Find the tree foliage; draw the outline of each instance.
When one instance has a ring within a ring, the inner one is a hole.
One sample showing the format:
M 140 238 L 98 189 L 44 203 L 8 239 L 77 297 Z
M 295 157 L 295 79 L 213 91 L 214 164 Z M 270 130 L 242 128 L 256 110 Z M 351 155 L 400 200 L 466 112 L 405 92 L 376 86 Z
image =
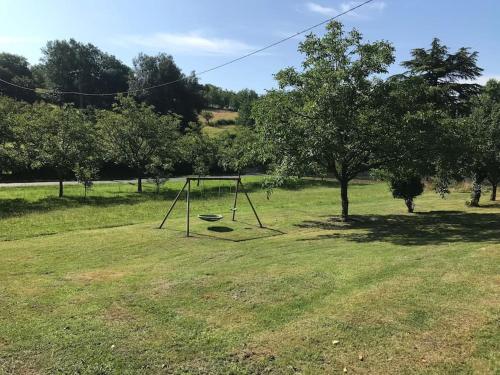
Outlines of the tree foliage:
M 139 90 L 136 95 L 137 100 L 144 102 L 149 105 L 154 107 L 156 111 L 165 115 L 174 113 L 181 116 L 183 126 L 186 127 L 189 122 L 197 121 L 197 115 L 203 107 L 202 87 L 199 83 L 194 73 L 188 76 L 184 75 L 174 61 L 173 57 L 169 55 L 161 53 L 156 56 L 149 56 L 141 53 L 134 61 L 134 68 L 130 83 L 131 90 Z M 141 89 L 171 82 L 171 84 L 165 85 L 149 90 L 143 90 Z
M 244 129 L 235 134 L 225 132 L 216 140 L 217 144 L 217 153 L 218 165 L 226 172 L 235 172 L 239 174 L 243 173 L 247 169 L 259 165 L 261 161 L 261 158 L 259 154 L 259 148 L 257 135 L 252 129 Z
M 97 93 L 110 93 L 127 91 L 130 68 L 125 65 L 113 56 L 103 52 L 94 45 L 81 43 L 73 39 L 49 41 L 43 49 L 42 64 L 37 67 L 37 74 L 39 78 L 44 80 L 48 88 L 58 91 Z M 113 96 L 87 96 L 74 94 L 56 98 L 59 102 L 72 103 L 81 108 L 92 106 L 99 108 L 109 108 L 114 100 Z
M 413 138 L 424 130 L 420 126 L 428 127 L 424 112 L 410 116 L 407 110 L 400 109 L 397 102 L 391 99 L 392 88 L 396 83 L 385 82 L 375 76 L 387 72 L 388 66 L 394 61 L 393 48 L 388 42 L 382 41 L 371 43 L 363 42 L 361 34 L 355 30 L 345 33 L 340 23 L 332 22 L 327 27 L 327 33 L 322 38 L 309 34 L 298 50 L 305 54 L 302 72 L 290 67 L 276 74 L 280 89 L 271 91 L 256 104 L 255 115 L 263 139 L 272 144 L 276 158 L 276 171 L 286 175 L 323 174 L 331 173 L 341 183 L 342 219 L 348 219 L 348 183 L 359 174 L 408 157 L 413 151 Z
M 159 169 L 168 170 L 177 156 L 177 143 L 179 136 L 178 132 L 180 121 L 178 117 L 171 115 L 158 115 L 151 106 L 137 102 L 131 97 L 120 96 L 112 111 L 100 111 L 97 115 L 99 128 L 101 135 L 102 147 L 106 154 L 107 158 L 117 163 L 123 163 L 136 171 L 139 180 L 138 187 L 138 192 L 142 192 L 142 178 L 146 176 L 153 170 L 157 174 Z
M 214 118 L 214 116 L 213 112 L 205 110 L 200 113 L 201 117 L 205 120 L 207 125 L 211 124 L 210 123 L 210 120 Z
M 94 127 L 86 118 L 83 112 L 70 105 L 59 106 L 42 103 L 38 103 L 16 116 L 16 137 L 18 154 L 28 167 L 50 167 L 57 172 L 59 183 L 59 196 L 63 197 L 63 180 L 72 174 L 78 164 L 83 164 L 90 158 L 95 158 L 97 140 Z
M 467 148 L 465 164 L 465 168 L 469 175 L 473 177 L 473 189 L 470 202 L 471 206 L 478 206 L 481 193 L 481 185 L 484 179 L 488 179 L 494 188 L 492 198 L 496 199 L 495 193 L 496 187 L 500 181 L 500 98 L 498 94 L 498 89 L 500 86 L 500 82 L 493 80 L 488 82 L 483 93 L 472 101 L 472 113 L 465 119 L 461 123 L 464 128 L 464 132 L 463 141 Z
M 422 194 L 424 190 L 424 184 L 423 184 L 420 176 L 418 175 L 404 176 L 392 175 L 389 177 L 390 187 L 394 198 L 395 198 L 404 200 L 407 207 L 408 213 L 413 213 L 415 208 L 414 199 L 418 196 Z
M 35 89 L 35 82 L 29 65 L 25 57 L 7 53 L 0 53 L 0 78 L 13 84 Z M 34 91 L 26 90 L 22 89 L 2 83 L 0 83 L 0 95 L 4 95 L 19 100 L 27 101 L 31 103 L 36 100 L 36 95 Z
M 21 102 L 19 102 L 5 96 L 0 96 L 0 175 L 6 172 L 8 172 L 15 168 L 18 157 L 15 146 L 16 137 L 14 129 L 15 125 L 15 117 L 20 113 L 24 111 L 26 106 Z
M 441 43 L 440 39 L 434 38 L 429 49 L 419 48 L 412 50 L 412 59 L 401 63 L 404 67 L 408 68 L 411 75 L 416 75 L 424 78 L 434 90 L 434 101 L 450 112 L 453 116 L 466 114 L 469 110 L 469 100 L 480 92 L 480 84 L 465 82 L 473 80 L 481 75 L 482 69 L 477 66 L 478 52 L 470 52 L 468 48 L 463 47 L 454 53 L 450 53 L 448 47 Z

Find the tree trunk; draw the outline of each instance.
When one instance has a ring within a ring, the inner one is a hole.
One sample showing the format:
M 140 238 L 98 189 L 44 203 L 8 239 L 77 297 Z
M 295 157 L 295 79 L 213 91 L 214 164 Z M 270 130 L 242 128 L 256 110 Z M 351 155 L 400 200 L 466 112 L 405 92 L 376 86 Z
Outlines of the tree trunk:
M 341 193 L 342 212 L 341 217 L 342 221 L 348 221 L 349 219 L 349 210 L 348 189 L 348 181 L 346 180 L 342 180 L 340 181 Z
M 406 207 L 407 205 L 408 213 L 413 213 L 415 205 L 414 206 L 413 198 L 406 198 L 405 201 Z
M 479 207 L 479 203 L 481 195 L 481 191 L 482 187 L 481 186 L 481 181 L 480 183 L 476 177 L 473 181 L 472 186 L 470 205 L 472 207 Z
M 64 190 L 63 185 L 63 180 L 61 179 L 59 179 L 59 198 L 63 197 Z
M 490 200 L 492 201 L 496 201 L 497 185 L 497 183 L 492 183 L 492 190 Z
M 143 189 L 142 191 L 142 177 L 139 177 L 138 180 L 138 187 L 137 191 L 138 193 L 142 193 Z

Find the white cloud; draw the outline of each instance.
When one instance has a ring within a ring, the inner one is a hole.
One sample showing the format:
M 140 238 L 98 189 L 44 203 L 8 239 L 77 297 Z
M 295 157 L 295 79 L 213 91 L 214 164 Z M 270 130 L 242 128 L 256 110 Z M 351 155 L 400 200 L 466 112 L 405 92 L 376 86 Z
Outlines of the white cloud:
M 312 12 L 321 14 L 325 16 L 331 17 L 347 11 L 352 8 L 362 3 L 359 1 L 349 1 L 340 3 L 338 7 L 328 6 L 324 6 L 320 4 L 312 2 L 308 2 L 306 5 L 308 10 Z M 376 1 L 367 4 L 355 11 L 350 11 L 347 15 L 355 17 L 359 17 L 360 15 L 357 11 L 364 8 L 379 11 L 383 11 L 386 7 L 386 3 L 383 1 Z
M 157 33 L 149 35 L 126 35 L 111 39 L 115 43 L 124 46 L 129 46 L 133 45 L 148 48 L 164 50 L 168 53 L 184 53 L 194 55 L 237 55 L 255 50 L 257 48 L 244 42 L 232 39 L 207 37 L 198 32 L 184 33 L 186 34 L 176 33 Z
M 316 3 L 309 2 L 308 4 L 307 2 L 307 7 L 310 11 L 321 14 L 327 16 L 332 16 L 338 13 L 340 13 L 334 8 L 330 7 L 326 7 Z

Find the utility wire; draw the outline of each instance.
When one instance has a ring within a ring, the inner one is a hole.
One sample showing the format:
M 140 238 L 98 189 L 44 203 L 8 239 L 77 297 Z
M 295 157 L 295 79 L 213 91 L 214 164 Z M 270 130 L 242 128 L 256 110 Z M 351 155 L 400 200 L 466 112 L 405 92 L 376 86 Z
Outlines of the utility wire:
M 195 76 L 199 76 L 208 73 L 252 56 L 283 43 L 305 33 L 334 20 L 353 11 L 375 0 L 367 0 L 323 21 L 307 28 L 297 32 L 294 34 L 246 54 L 221 64 L 202 71 L 198 73 L 195 72 Z M 109 93 L 91 93 L 72 91 L 58 91 L 53 89 L 33 88 L 18 85 L 0 78 L 0 82 L 17 88 L 37 92 L 53 92 L 62 95 L 100 96 L 115 96 L 121 94 L 130 94 L 149 90 L 174 84 L 190 78 L 188 75 L 175 80 L 143 88 L 119 92 Z

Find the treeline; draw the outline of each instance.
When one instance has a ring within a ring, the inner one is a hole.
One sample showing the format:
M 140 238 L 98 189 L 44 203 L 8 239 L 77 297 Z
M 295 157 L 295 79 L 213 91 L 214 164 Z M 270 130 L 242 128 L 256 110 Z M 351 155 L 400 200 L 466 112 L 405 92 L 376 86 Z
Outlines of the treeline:
M 102 51 L 94 45 L 81 43 L 71 39 L 50 41 L 42 49 L 42 57 L 39 64 L 30 66 L 26 58 L 8 53 L 0 53 L 0 78 L 14 85 L 0 83 L 0 94 L 30 103 L 41 101 L 57 104 L 71 104 L 79 108 L 110 109 L 117 95 L 98 95 L 132 91 L 135 99 L 152 106 L 161 114 L 175 113 L 182 116 L 181 125 L 185 126 L 192 121 L 197 121 L 197 116 L 203 108 L 228 109 L 240 112 L 240 124 L 252 124 L 250 106 L 258 97 L 255 91 L 246 89 L 238 92 L 229 91 L 210 84 L 201 85 L 193 72 L 186 76 L 175 63 L 172 56 L 162 53 L 152 57 L 141 53 L 133 60 L 133 66 L 129 67 L 113 56 Z M 151 90 L 144 90 L 144 89 L 161 85 Z M 29 91 L 15 85 L 29 88 Z M 61 92 L 69 92 L 74 94 L 61 94 Z M 91 95 L 75 94 L 83 92 Z
M 125 168 L 128 175 L 138 178 L 138 192 L 142 192 L 142 179 L 146 177 L 154 179 L 159 187 L 171 175 L 181 172 L 205 175 L 211 172 L 224 172 L 239 173 L 245 168 L 258 166 L 260 159 L 252 145 L 256 143 L 256 134 L 251 128 L 243 128 L 236 134 L 224 133 L 217 137 L 210 138 L 202 133 L 198 122 L 190 122 L 186 127 L 182 127 L 182 117 L 175 114 L 160 114 L 153 107 L 130 96 L 119 95 L 111 109 L 79 109 L 73 104 L 58 105 L 42 102 L 29 103 L 0 96 L 0 169 L 5 175 L 29 171 L 49 170 L 59 182 L 59 196 L 63 196 L 63 180 L 75 177 L 87 188 L 98 178 L 102 178 L 107 166 L 119 165 Z
M 208 139 L 201 133 L 198 118 L 203 108 L 235 110 L 239 112 L 237 123 L 244 125 L 254 125 L 250 109 L 258 96 L 252 89 L 234 92 L 211 85 L 201 85 L 193 72 L 186 76 L 175 63 L 172 56 L 165 54 L 150 56 L 141 53 L 133 61 L 133 67 L 127 66 L 113 56 L 102 51 L 92 44 L 84 44 L 72 39 L 49 41 L 43 49 L 40 63 L 31 66 L 25 57 L 0 52 L 0 78 L 13 84 L 0 83 L 0 178 L 15 180 L 84 178 L 122 178 L 134 176 L 144 176 L 160 178 L 173 174 L 227 170 L 230 163 L 215 155 L 219 139 Z M 120 119 L 114 124 L 124 131 L 136 131 L 130 134 L 130 144 L 124 146 L 129 153 L 140 153 L 143 146 L 156 151 L 143 151 L 154 156 L 156 165 L 151 165 L 151 160 L 133 161 L 113 148 L 116 144 L 109 139 L 110 133 L 104 133 L 104 124 L 111 114 Z M 159 140 L 163 130 L 175 133 L 168 147 L 169 151 L 151 143 L 156 136 Z M 220 141 L 226 145 L 238 136 L 223 135 Z M 220 101 L 222 96 L 228 97 L 227 104 Z M 152 132 L 157 123 L 166 128 L 159 128 Z M 132 136 L 137 137 L 137 145 L 133 144 Z M 252 131 L 241 131 L 243 137 Z M 131 124 L 137 116 L 139 123 Z M 125 91 L 128 95 L 114 95 Z M 206 155 L 200 154 L 203 148 Z

